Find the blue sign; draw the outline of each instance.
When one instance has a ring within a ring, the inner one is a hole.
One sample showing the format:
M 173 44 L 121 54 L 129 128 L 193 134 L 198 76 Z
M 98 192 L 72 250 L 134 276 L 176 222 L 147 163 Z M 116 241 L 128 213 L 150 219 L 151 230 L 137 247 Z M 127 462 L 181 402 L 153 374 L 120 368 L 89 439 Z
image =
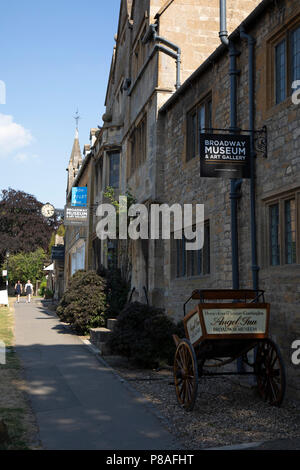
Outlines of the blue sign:
M 71 206 L 76 207 L 86 207 L 87 205 L 87 187 L 75 187 L 77 188 L 72 188 L 72 195 Z

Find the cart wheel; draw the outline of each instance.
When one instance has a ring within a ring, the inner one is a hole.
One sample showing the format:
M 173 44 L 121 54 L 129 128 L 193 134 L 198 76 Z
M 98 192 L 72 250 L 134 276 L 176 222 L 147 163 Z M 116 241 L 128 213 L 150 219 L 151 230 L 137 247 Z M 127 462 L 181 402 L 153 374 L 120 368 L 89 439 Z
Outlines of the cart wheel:
M 258 392 L 265 401 L 269 401 L 270 404 L 274 406 L 280 406 L 284 398 L 286 382 L 284 363 L 278 346 L 270 339 L 267 339 L 259 343 L 257 351 L 255 366 L 255 371 L 257 378 Z
M 174 361 L 174 375 L 177 398 L 180 405 L 187 411 L 192 411 L 195 403 L 198 385 L 198 372 L 197 361 L 194 349 L 190 342 L 186 339 L 183 339 L 178 345 L 176 351 Z

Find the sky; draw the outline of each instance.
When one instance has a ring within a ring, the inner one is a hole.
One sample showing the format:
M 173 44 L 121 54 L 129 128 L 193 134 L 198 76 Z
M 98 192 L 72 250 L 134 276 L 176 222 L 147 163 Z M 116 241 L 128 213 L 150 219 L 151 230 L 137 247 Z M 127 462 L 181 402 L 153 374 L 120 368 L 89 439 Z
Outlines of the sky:
M 74 118 L 77 108 L 81 117 L 79 124 L 79 138 L 81 149 L 89 142 L 90 129 L 102 124 L 102 116 L 105 110 L 104 103 L 119 13 L 120 0 L 50 0 L 3 0 L 0 5 L 0 183 L 0 190 L 11 188 L 32 194 L 43 203 L 50 202 L 57 208 L 63 208 L 65 203 L 67 176 L 66 170 L 73 145 L 76 124 Z

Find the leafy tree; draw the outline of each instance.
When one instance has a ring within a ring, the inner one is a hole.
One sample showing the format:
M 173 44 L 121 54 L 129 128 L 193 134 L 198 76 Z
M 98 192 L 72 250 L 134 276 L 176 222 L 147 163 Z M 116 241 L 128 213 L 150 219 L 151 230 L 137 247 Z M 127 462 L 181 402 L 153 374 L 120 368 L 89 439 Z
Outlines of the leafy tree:
M 28 279 L 30 279 L 32 283 L 43 278 L 44 274 L 43 269 L 46 258 L 46 254 L 42 248 L 38 248 L 37 250 L 31 253 L 27 253 L 23 252 L 15 254 L 10 256 L 8 262 L 8 266 L 6 260 L 3 264 L 2 269 L 8 269 L 8 279 L 9 283 L 15 283 L 19 280 L 23 283 L 27 282 Z
M 42 203 L 37 200 L 34 196 L 27 193 L 9 188 L 8 190 L 2 190 L 0 194 L 0 237 L 1 241 L 0 248 L 0 262 L 3 262 L 6 252 L 8 251 L 13 254 L 22 252 L 27 253 L 33 252 L 38 248 L 42 248 L 47 252 L 52 232 L 56 230 L 58 226 L 56 214 L 52 218 L 46 219 L 42 216 L 41 211 Z

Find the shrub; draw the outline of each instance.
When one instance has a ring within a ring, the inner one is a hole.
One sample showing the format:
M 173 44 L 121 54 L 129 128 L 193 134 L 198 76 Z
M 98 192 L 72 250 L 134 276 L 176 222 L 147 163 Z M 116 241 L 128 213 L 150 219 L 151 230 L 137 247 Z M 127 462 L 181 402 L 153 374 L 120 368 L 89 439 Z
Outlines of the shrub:
M 106 287 L 105 280 L 93 271 L 77 271 L 71 278 L 68 288 L 60 302 L 56 312 L 61 320 L 72 325 L 77 333 L 82 334 L 87 334 L 90 328 L 104 326 L 104 314 L 107 308 L 105 289 Z
M 116 318 L 124 308 L 127 302 L 128 295 L 130 290 L 130 283 L 122 277 L 121 270 L 118 268 L 113 267 L 108 269 L 102 267 L 99 272 L 99 276 L 105 277 L 106 283 L 106 290 L 105 290 L 107 297 L 108 308 L 106 312 L 106 318 Z
M 45 299 L 53 299 L 54 293 L 53 291 L 49 289 L 45 289 L 44 293 Z
M 144 367 L 157 367 L 160 363 L 165 362 L 172 365 L 175 351 L 175 345 L 171 334 L 182 334 L 178 326 L 165 313 L 163 309 L 158 308 L 142 304 L 138 302 L 134 302 L 126 305 L 123 311 L 119 315 L 117 324 L 110 338 L 110 345 L 113 352 L 127 357 L 131 359 L 138 365 Z
M 47 288 L 47 280 L 43 280 L 40 285 L 40 287 L 38 293 L 40 296 L 44 296 L 45 292 L 45 291 Z

